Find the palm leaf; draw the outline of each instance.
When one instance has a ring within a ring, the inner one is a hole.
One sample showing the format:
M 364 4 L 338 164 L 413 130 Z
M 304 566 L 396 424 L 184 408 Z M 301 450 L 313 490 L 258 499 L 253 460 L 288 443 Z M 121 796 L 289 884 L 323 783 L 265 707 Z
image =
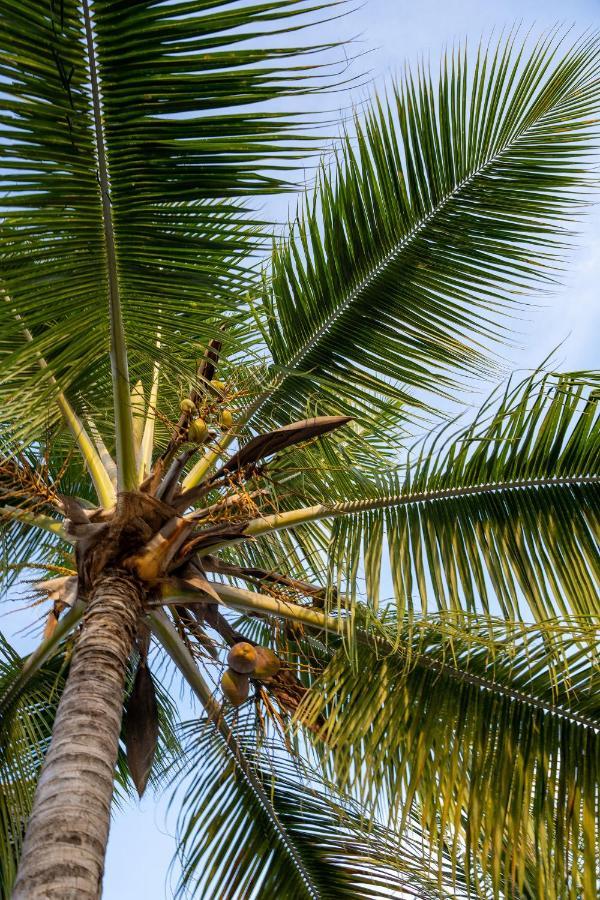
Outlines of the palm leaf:
M 390 472 L 367 478 L 359 469 L 335 465 L 336 444 L 331 443 L 331 464 L 326 466 L 321 449 L 305 454 L 305 468 L 300 477 L 282 466 L 276 478 L 289 489 L 290 499 L 281 504 L 281 512 L 253 521 L 245 533 L 260 538 L 260 544 L 270 542 L 275 531 L 292 527 L 300 540 L 310 522 L 333 522 L 329 552 L 334 582 L 352 598 L 359 590 L 359 578 L 364 572 L 368 599 L 377 605 L 385 543 L 389 549 L 390 568 L 400 616 L 418 595 L 423 612 L 431 607 L 502 612 L 508 619 L 529 614 L 541 621 L 556 616 L 598 616 L 598 552 L 597 543 L 600 478 L 600 425 L 597 372 L 554 375 L 535 374 L 516 385 L 509 382 L 503 395 L 494 391 L 468 426 L 454 423 L 435 431 Z M 293 500 L 301 495 L 311 506 L 297 508 Z
M 290 757 L 281 741 L 263 740 L 257 747 L 255 727 L 251 715 L 244 715 L 234 724 L 234 731 L 245 750 L 245 760 L 270 800 L 266 809 L 237 768 L 236 753 L 230 753 L 209 724 L 193 722 L 184 726 L 188 747 L 186 770 L 192 776 L 183 798 L 179 821 L 180 851 L 183 867 L 180 891 L 187 889 L 207 898 L 265 896 L 288 898 L 382 898 L 390 895 L 390 890 L 401 891 L 403 896 L 436 898 L 467 896 L 465 882 L 458 877 L 451 887 L 451 860 L 445 854 L 440 878 L 423 860 L 423 838 L 417 830 L 403 840 L 381 824 L 366 822 L 363 810 L 349 799 L 338 796 L 333 788 L 305 770 Z M 307 871 L 309 883 L 297 878 L 284 842 L 292 842 Z M 277 819 L 278 828 L 273 828 L 273 817 Z
M 280 35 L 317 20 L 324 5 L 298 0 L 272 0 L 252 5 L 227 2 L 142 2 L 130 4 L 101 0 L 67 0 L 63 3 L 5 0 L 0 5 L 0 73 L 5 101 L 0 119 L 3 207 L 0 237 L 3 277 L 11 302 L 0 304 L 4 382 L 2 398 L 7 420 L 19 421 L 18 431 L 30 435 L 40 428 L 51 397 L 74 386 L 89 397 L 107 391 L 109 331 L 122 378 L 127 374 L 122 340 L 125 336 L 134 373 L 154 356 L 160 317 L 162 357 L 171 368 L 200 354 L 219 317 L 239 302 L 245 277 L 240 266 L 255 242 L 256 221 L 249 220 L 244 198 L 281 189 L 297 159 L 313 142 L 299 134 L 300 118 L 268 110 L 270 101 L 316 90 L 322 82 L 316 64 L 304 58 L 314 47 L 293 47 Z M 34 338 L 25 347 L 13 308 Z M 36 353 L 48 362 L 48 372 L 40 374 Z
M 388 543 L 391 569 L 397 600 L 402 608 L 418 593 L 423 611 L 434 601 L 436 607 L 501 612 L 508 617 L 532 615 L 538 622 L 557 615 L 599 617 L 597 532 L 600 497 L 600 420 L 596 393 L 588 387 L 597 383 L 597 375 L 533 376 L 517 386 L 510 386 L 498 404 L 494 396 L 482 408 L 471 425 L 444 442 L 443 433 L 426 443 L 405 475 L 379 481 L 382 509 L 365 499 L 365 512 L 335 521 L 332 556 L 349 577 L 363 558 L 369 593 L 376 600 L 383 544 Z
M 381 395 L 417 407 L 423 403 L 423 390 L 443 393 L 457 373 L 483 369 L 482 343 L 506 334 L 507 319 L 498 314 L 514 312 L 522 293 L 552 278 L 565 243 L 567 223 L 579 209 L 587 179 L 581 157 L 588 152 L 600 93 L 597 35 L 586 36 L 565 50 L 564 37 L 553 31 L 531 48 L 512 35 L 487 50 L 480 48 L 474 62 L 460 50 L 444 59 L 437 82 L 424 70 L 406 77 L 386 101 L 375 101 L 363 121 L 357 122 L 355 135 L 346 137 L 334 167 L 321 173 L 314 199 L 307 200 L 289 239 L 276 246 L 263 294 L 263 327 L 273 361 L 270 379 L 247 413 L 265 422 L 294 419 L 308 396 L 318 396 L 330 412 L 378 416 Z
M 597 627 L 549 622 L 539 626 L 507 625 L 502 621 L 468 620 L 447 616 L 414 621 L 398 632 L 371 620 L 372 638 L 358 642 L 354 664 L 340 648 L 298 711 L 298 719 L 320 722 L 318 750 L 326 772 L 342 790 L 354 791 L 367 806 L 382 804 L 405 826 L 412 809 L 440 849 L 447 843 L 477 884 L 479 865 L 496 888 L 519 894 L 529 867 L 538 897 L 594 897 L 600 821 L 597 795 L 600 776 Z

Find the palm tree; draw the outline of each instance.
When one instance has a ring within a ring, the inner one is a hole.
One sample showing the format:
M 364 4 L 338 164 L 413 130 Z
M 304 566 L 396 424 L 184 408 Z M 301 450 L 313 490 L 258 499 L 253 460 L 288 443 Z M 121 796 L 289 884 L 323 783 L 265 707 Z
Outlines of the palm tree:
M 299 0 L 137 0 L 0 0 L 2 449 L 0 468 L 5 586 L 26 575 L 29 595 L 50 604 L 42 643 L 24 660 L 3 640 L 1 661 L 0 804 L 3 898 L 98 898 L 113 798 L 174 782 L 181 796 L 182 889 L 203 897 L 349 898 L 394 896 L 595 897 L 598 883 L 600 734 L 596 520 L 600 502 L 600 381 L 596 373 L 540 371 L 495 390 L 477 414 L 449 422 L 444 403 L 468 378 L 495 370 L 492 355 L 526 293 L 557 278 L 575 215 L 587 204 L 600 84 L 600 38 L 592 33 L 572 42 L 558 30 L 533 43 L 513 34 L 471 56 L 460 49 L 444 58 L 438 78 L 420 69 L 366 109 L 320 168 L 288 232 L 268 254 L 253 198 L 291 188 L 294 168 L 312 146 L 301 117 L 267 105 L 340 82 L 314 63 L 316 46 L 288 46 L 307 23 L 336 12 Z M 200 717 L 181 726 L 170 688 L 175 668 L 200 704 Z M 396 599 L 379 598 L 385 546 Z

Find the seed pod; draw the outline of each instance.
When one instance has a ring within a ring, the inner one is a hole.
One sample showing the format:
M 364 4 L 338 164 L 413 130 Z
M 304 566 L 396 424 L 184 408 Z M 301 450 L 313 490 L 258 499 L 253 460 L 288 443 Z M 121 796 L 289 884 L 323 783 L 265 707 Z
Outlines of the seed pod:
M 232 705 L 237 706 L 241 705 L 248 697 L 249 691 L 249 679 L 247 675 L 241 674 L 230 668 L 223 673 L 221 680 L 221 688 L 224 695 Z
M 188 431 L 188 440 L 193 443 L 203 443 L 208 435 L 208 428 L 204 420 L 199 418 L 191 422 Z
M 257 661 L 257 656 L 256 651 L 253 645 L 247 642 L 238 642 L 232 646 L 228 654 L 227 660 L 230 667 L 240 674 L 247 674 L 254 671 Z
M 252 677 L 261 680 L 266 680 L 276 675 L 281 667 L 281 661 L 275 653 L 268 648 L 260 647 L 255 647 L 256 663 L 255 667 L 253 671 Z
M 180 411 L 187 415 L 193 415 L 196 411 L 196 407 L 193 401 L 188 398 L 183 398 L 180 403 Z
M 217 391 L 223 394 L 226 390 L 226 383 L 220 380 L 211 380 L 211 386 Z
M 220 415 L 220 422 L 221 426 L 224 430 L 228 430 L 233 426 L 234 422 L 233 416 L 230 410 L 224 408 Z

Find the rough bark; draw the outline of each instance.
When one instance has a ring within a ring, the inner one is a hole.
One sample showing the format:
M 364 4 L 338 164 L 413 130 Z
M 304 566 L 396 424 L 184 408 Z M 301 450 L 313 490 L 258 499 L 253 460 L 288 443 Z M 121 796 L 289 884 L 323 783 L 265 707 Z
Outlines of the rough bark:
M 95 900 L 100 897 L 122 713 L 125 677 L 142 601 L 141 590 L 127 574 L 114 571 L 101 576 L 92 594 L 75 648 L 67 683 L 59 705 L 51 743 L 40 776 L 28 825 L 12 900 Z

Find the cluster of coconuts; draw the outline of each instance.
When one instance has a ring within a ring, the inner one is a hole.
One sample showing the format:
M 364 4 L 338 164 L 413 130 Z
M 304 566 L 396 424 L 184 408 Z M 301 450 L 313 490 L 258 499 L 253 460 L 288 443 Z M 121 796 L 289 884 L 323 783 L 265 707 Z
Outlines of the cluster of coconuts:
M 267 648 L 253 645 L 247 642 L 241 641 L 232 646 L 227 656 L 228 668 L 223 674 L 221 680 L 221 688 L 224 695 L 232 705 L 239 706 L 248 698 L 250 678 L 262 681 L 268 680 L 277 674 L 281 666 L 281 661 L 274 652 Z
M 200 444 L 205 442 L 209 436 L 209 428 L 203 416 L 206 412 L 198 410 L 195 403 L 189 398 L 184 398 L 180 403 L 180 409 L 182 413 L 188 416 L 194 416 L 189 425 L 187 437 L 190 442 Z M 233 415 L 230 410 L 225 408 L 220 410 L 219 421 L 221 429 L 225 431 L 231 429 L 234 423 Z M 223 402 L 222 394 L 226 391 L 226 385 L 223 381 L 213 380 L 210 385 L 218 395 L 217 402 Z

